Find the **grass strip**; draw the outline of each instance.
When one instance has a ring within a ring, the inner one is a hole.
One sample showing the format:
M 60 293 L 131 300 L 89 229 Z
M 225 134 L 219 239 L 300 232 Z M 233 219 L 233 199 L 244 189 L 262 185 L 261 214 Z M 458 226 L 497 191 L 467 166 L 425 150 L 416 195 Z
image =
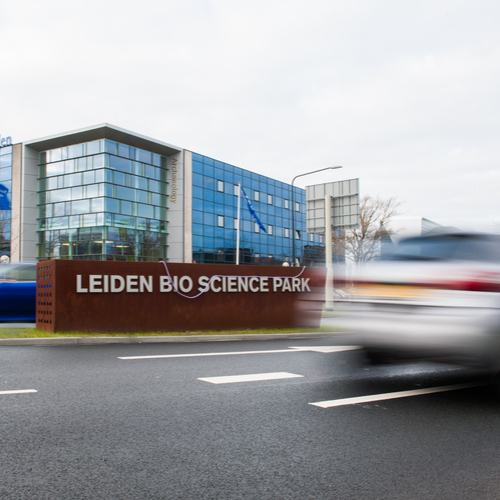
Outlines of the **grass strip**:
M 171 332 L 150 332 L 128 333 L 119 332 L 115 333 L 75 332 L 61 332 L 51 333 L 35 328 L 0 328 L 0 339 L 29 338 L 77 337 L 127 337 L 150 336 L 183 336 L 206 335 L 231 335 L 254 334 L 302 333 L 313 332 L 332 332 L 332 327 L 321 327 L 319 328 L 296 328 L 274 329 L 260 329 L 256 330 L 252 329 L 215 331 L 193 331 Z

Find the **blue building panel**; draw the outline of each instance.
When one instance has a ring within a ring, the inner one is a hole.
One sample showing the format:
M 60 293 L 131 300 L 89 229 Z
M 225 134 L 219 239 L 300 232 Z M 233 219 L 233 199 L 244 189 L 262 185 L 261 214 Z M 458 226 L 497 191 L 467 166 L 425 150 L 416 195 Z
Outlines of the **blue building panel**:
M 286 262 L 291 263 L 292 249 L 292 223 L 291 186 L 270 178 L 213 159 L 193 152 L 193 221 L 201 218 L 196 212 L 200 207 L 199 199 L 203 198 L 203 210 L 205 214 L 203 221 L 205 239 L 193 238 L 193 259 L 201 263 L 236 263 L 236 227 L 238 199 L 238 190 L 234 188 L 240 182 L 249 197 L 258 218 L 268 230 L 268 235 L 259 228 L 249 211 L 243 197 L 241 198 L 240 219 L 240 264 L 267 264 L 280 265 Z M 294 201 L 299 204 L 299 211 L 294 212 L 294 225 L 301 237 L 295 241 L 295 252 L 302 264 L 319 264 L 323 255 L 322 248 L 318 235 L 311 236 L 306 233 L 305 213 L 305 190 L 294 187 Z M 314 247 L 314 260 L 311 257 L 310 247 Z M 219 223 L 224 227 L 224 231 L 220 231 Z M 193 233 L 198 233 L 200 228 L 196 228 Z M 209 231 L 212 227 L 216 232 Z M 215 233 L 215 238 L 210 237 Z

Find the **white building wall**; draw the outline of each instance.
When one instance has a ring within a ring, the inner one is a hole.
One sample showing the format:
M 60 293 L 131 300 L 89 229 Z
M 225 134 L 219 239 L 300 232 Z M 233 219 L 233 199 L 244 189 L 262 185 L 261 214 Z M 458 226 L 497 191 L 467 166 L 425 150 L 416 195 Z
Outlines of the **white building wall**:
M 396 216 L 391 218 L 389 222 L 386 224 L 386 228 L 393 233 L 391 238 L 395 244 L 400 240 L 408 237 L 419 236 L 428 231 L 434 228 L 440 227 L 440 225 L 434 222 L 419 216 Z
M 11 261 L 15 262 L 24 261 L 37 261 L 37 220 L 38 212 L 37 208 L 38 196 L 38 152 L 21 144 L 16 144 L 13 148 L 12 182 L 11 257 Z
M 24 152 L 22 166 L 22 191 L 21 214 L 21 229 L 23 235 L 21 249 L 21 261 L 36 261 L 38 256 L 37 243 L 37 224 L 38 210 L 37 206 L 38 200 L 38 152 L 28 147 L 24 146 Z
M 185 180 L 184 157 L 184 151 L 180 153 L 170 156 L 167 163 L 168 169 L 168 199 L 167 222 L 167 229 L 168 233 L 167 242 L 168 246 L 167 255 L 169 262 L 187 262 L 185 252 L 185 246 L 184 242 L 185 232 L 184 207 L 185 201 Z
M 192 153 L 189 151 L 184 151 L 184 227 L 184 262 L 189 263 L 193 261 L 192 250 L 193 246 L 192 239 L 192 185 L 193 187 L 192 178 Z

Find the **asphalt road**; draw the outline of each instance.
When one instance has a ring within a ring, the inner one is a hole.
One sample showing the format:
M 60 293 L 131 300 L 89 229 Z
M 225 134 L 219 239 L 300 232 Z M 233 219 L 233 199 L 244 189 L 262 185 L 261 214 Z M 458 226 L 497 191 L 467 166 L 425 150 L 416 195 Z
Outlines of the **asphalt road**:
M 369 368 L 362 365 L 359 350 L 334 351 L 333 346 L 349 344 L 347 339 L 324 339 L 166 344 L 38 347 L 0 347 L 0 408 L 2 434 L 0 452 L 0 499 L 186 499 L 440 499 L 500 499 L 500 391 L 496 385 L 485 385 L 481 372 L 430 363 Z M 480 384 L 464 389 L 460 384 Z M 371 400 L 350 398 L 371 396 Z M 8 393 L 21 390 L 38 392 Z

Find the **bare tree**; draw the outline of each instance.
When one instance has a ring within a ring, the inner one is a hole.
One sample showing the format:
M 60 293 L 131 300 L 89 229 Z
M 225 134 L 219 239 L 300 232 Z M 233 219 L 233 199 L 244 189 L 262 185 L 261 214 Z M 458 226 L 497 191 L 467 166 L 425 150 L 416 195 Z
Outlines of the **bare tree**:
M 382 238 L 389 237 L 395 232 L 389 229 L 387 223 L 392 217 L 400 214 L 401 203 L 395 198 L 382 199 L 378 197 L 364 196 L 361 201 L 360 208 L 360 226 L 357 230 L 346 231 L 342 241 L 336 241 L 334 236 L 334 243 L 337 248 L 344 247 L 345 257 L 357 263 L 361 263 L 369 261 L 376 257 L 380 252 Z

